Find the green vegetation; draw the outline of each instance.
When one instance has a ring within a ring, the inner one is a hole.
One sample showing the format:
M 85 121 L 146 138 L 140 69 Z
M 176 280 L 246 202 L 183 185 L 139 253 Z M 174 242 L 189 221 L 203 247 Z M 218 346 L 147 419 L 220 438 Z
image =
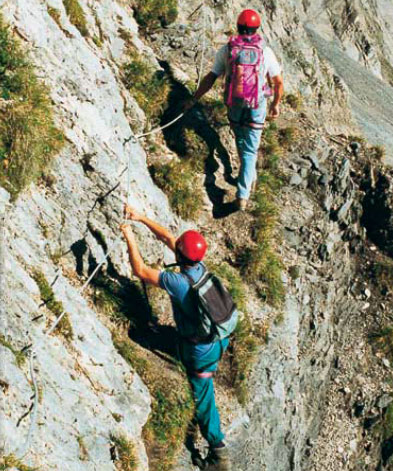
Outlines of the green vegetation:
M 93 12 L 96 26 L 98 30 L 98 37 L 96 34 L 93 38 L 93 40 L 98 47 L 102 47 L 103 44 L 105 39 L 105 35 L 102 28 L 102 24 L 100 19 L 96 11 Z
M 170 90 L 170 85 L 163 71 L 157 70 L 148 62 L 140 56 L 140 54 L 129 45 L 129 61 L 123 67 L 123 82 L 134 98 L 145 113 L 146 117 L 150 120 L 159 118 L 166 103 L 167 103 Z
M 205 161 L 209 154 L 209 150 L 208 146 L 204 140 L 197 134 L 195 130 L 191 129 L 184 129 L 182 134 L 183 140 L 183 147 L 181 150 L 179 147 L 180 154 L 183 159 L 190 162 L 194 172 L 204 173 Z
M 129 339 L 123 339 L 119 336 L 115 335 L 113 337 L 113 343 L 116 349 L 121 356 L 137 371 L 139 375 L 144 376 L 149 367 L 148 361 L 140 356 L 136 347 Z
M 109 278 L 98 275 L 94 283 L 95 287 L 93 297 L 93 301 L 96 307 L 99 309 L 114 322 L 119 321 L 123 322 L 127 320 L 127 314 L 129 307 L 123 296 L 122 287 L 117 283 Z
M 294 266 L 289 267 L 288 272 L 293 281 L 294 280 L 298 279 L 300 276 L 300 271 L 299 266 L 294 265 Z
M 100 48 L 102 47 L 103 43 L 100 38 L 96 35 L 94 35 L 92 39 L 96 46 Z
M 192 129 L 184 129 L 178 138 L 177 147 L 177 151 L 181 158 L 180 160 L 173 160 L 168 163 L 157 162 L 150 166 L 151 175 L 155 182 L 166 194 L 174 211 L 182 217 L 186 219 L 197 220 L 203 205 L 204 189 L 201 180 L 198 175 L 203 173 L 205 165 L 205 161 L 209 154 L 209 148 L 203 139 Z
M 386 149 L 384 146 L 378 145 L 379 146 L 374 146 L 371 148 L 372 156 L 379 162 L 383 162 L 386 156 Z
M 390 289 L 393 284 L 393 261 L 387 257 L 386 257 L 374 263 L 372 270 L 374 278 L 380 289 Z
M 78 435 L 77 440 L 79 447 L 79 458 L 83 461 L 84 461 L 88 460 L 89 456 L 87 449 L 82 436 Z
M 19 471 L 36 471 L 37 469 L 38 468 L 33 468 L 24 464 L 12 454 L 0 458 L 0 471 L 4 471 L 13 469 L 17 469 Z
M 166 371 L 163 375 L 162 365 L 147 361 L 142 355 L 137 347 L 127 338 L 121 338 L 114 336 L 114 345 L 123 358 L 135 369 L 149 389 L 152 399 L 152 411 L 143 433 L 150 459 L 150 468 L 156 471 L 170 471 L 183 444 L 188 425 L 193 417 L 193 402 L 191 392 L 187 381 L 184 375 L 180 376 L 172 371 Z
M 63 135 L 55 126 L 53 120 L 53 111 L 49 94 L 47 87 L 39 81 L 27 56 L 23 53 L 19 44 L 12 36 L 0 14 L 0 161 L 0 184 L 5 186 L 15 198 L 22 189 L 39 178 L 48 166 L 52 156 L 60 150 L 63 144 Z
M 59 301 L 56 300 L 55 295 L 52 288 L 46 279 L 43 273 L 38 271 L 35 271 L 32 276 L 36 283 L 37 283 L 42 301 L 44 302 L 46 306 L 58 319 L 64 311 L 63 304 Z M 65 339 L 69 340 L 73 340 L 73 331 L 72 326 L 69 319 L 68 314 L 65 314 L 57 326 L 56 331 L 62 335 Z
M 388 59 L 382 54 L 379 54 L 379 59 L 381 63 L 381 71 L 384 78 L 392 87 L 393 85 L 393 68 Z
M 296 140 L 298 134 L 298 130 L 294 127 L 292 126 L 288 126 L 290 127 L 283 128 L 279 130 L 278 135 L 278 141 L 281 147 L 285 150 Z
M 21 351 L 14 348 L 10 342 L 6 340 L 5 336 L 2 334 L 0 334 L 0 344 L 7 348 L 14 354 L 16 362 L 19 367 L 22 367 L 26 360 L 26 356 L 24 352 Z
M 47 11 L 48 13 L 60 28 L 62 29 L 61 21 L 60 20 L 61 16 L 61 12 L 57 9 L 51 6 L 47 6 Z
M 277 238 L 276 229 L 279 212 L 275 200 L 275 195 L 281 186 L 281 180 L 267 171 L 263 171 L 258 177 L 257 188 L 254 194 L 255 208 L 253 212 L 255 217 L 254 234 L 255 246 L 247 248 L 241 255 L 240 260 L 243 272 L 248 281 L 256 283 L 261 296 L 272 305 L 277 307 L 282 303 L 285 293 L 283 283 L 281 277 L 282 263 L 276 252 L 275 241 Z
M 38 400 L 39 404 L 42 404 L 44 399 L 44 389 L 42 385 L 39 385 L 38 388 Z
M 155 164 L 151 166 L 152 177 L 155 182 L 167 195 L 171 206 L 177 214 L 186 219 L 197 220 L 203 205 L 203 190 L 202 186 L 195 177 L 195 170 L 191 161 L 174 161 L 164 164 Z
M 264 131 L 262 138 L 262 152 L 264 160 L 264 167 L 274 172 L 277 171 L 279 159 L 285 152 L 291 144 L 295 142 L 298 136 L 298 128 L 291 126 L 279 129 L 275 123 L 271 122 Z
M 269 165 L 269 162 L 273 161 L 278 164 L 279 159 L 282 154 L 282 151 L 279 140 L 278 128 L 275 122 L 271 122 L 266 128 L 262 136 L 262 153 L 265 164 L 265 167 Z
M 387 257 L 382 257 L 377 261 L 375 262 L 372 268 L 373 281 L 377 288 L 382 291 L 389 291 L 393 285 L 393 261 Z M 393 326 L 386 326 L 378 332 L 371 333 L 369 337 L 374 347 L 388 357 L 393 361 Z
M 387 408 L 384 418 L 384 438 L 385 440 L 390 439 L 393 435 L 393 402 L 391 402 Z
M 79 0 L 63 0 L 64 7 L 71 23 L 78 29 L 82 36 L 87 37 L 89 34 L 87 27 L 87 23 L 85 15 L 83 10 L 78 1 Z
M 283 100 L 284 103 L 289 105 L 293 110 L 298 111 L 302 108 L 303 102 L 302 96 L 299 94 L 285 94 Z
M 378 332 L 370 334 L 370 339 L 374 345 L 376 349 L 382 352 L 392 360 L 393 360 L 393 327 L 387 327 Z
M 222 99 L 212 98 L 205 96 L 202 101 L 203 106 L 206 113 L 209 118 L 214 126 L 217 127 L 223 126 L 228 124 L 227 112 L 227 108 L 225 104 Z
M 116 422 L 120 423 L 122 419 L 122 416 L 120 414 L 116 413 L 111 413 L 112 416 Z
M 365 144 L 367 143 L 366 139 L 362 136 L 354 135 L 348 137 L 348 142 L 356 142 L 360 144 Z
M 126 437 L 127 436 L 121 435 L 111 434 L 110 438 L 116 448 L 117 456 L 115 462 L 115 466 L 117 470 L 122 471 L 136 471 L 138 467 L 138 459 L 136 455 L 136 449 L 135 444 Z
M 178 14 L 177 5 L 177 0 L 137 0 L 134 9 L 135 18 L 143 30 L 147 31 L 170 24 L 176 20 Z
M 234 333 L 233 344 L 232 375 L 232 383 L 237 397 L 241 405 L 246 405 L 249 396 L 248 379 L 257 356 L 258 348 L 261 344 L 261 339 L 256 336 L 253 327 L 252 322 L 248 314 L 246 312 L 243 318 L 240 319 Z

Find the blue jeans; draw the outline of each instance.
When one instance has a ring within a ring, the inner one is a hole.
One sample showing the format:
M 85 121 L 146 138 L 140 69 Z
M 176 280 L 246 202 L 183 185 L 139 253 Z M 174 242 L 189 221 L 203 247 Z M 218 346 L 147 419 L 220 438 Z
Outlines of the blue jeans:
M 266 118 L 266 99 L 257 110 L 246 110 L 249 116 L 244 116 L 244 109 L 229 108 L 228 116 L 232 124 L 232 128 L 234 132 L 238 154 L 240 159 L 240 171 L 238 176 L 237 193 L 237 198 L 247 199 L 249 198 L 253 181 L 256 180 L 256 166 L 260 142 L 262 133 L 262 129 L 256 129 L 246 125 L 250 121 L 262 125 Z
M 180 354 L 181 360 L 186 368 L 188 377 L 193 393 L 195 405 L 195 416 L 201 431 L 202 436 L 206 439 L 210 446 L 214 447 L 220 443 L 225 437 L 221 429 L 220 423 L 220 419 L 215 400 L 213 378 L 201 378 L 192 373 L 196 371 L 213 372 L 217 370 L 218 363 L 223 353 L 227 348 L 229 343 L 229 339 L 225 339 L 220 342 L 216 342 L 204 348 L 198 348 L 203 346 L 201 346 L 182 341 L 180 345 Z

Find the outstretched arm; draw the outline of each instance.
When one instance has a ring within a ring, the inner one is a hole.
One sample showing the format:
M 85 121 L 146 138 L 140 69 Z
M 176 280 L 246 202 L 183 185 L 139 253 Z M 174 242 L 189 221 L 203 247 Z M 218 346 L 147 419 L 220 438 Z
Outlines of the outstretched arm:
M 134 234 L 131 228 L 128 224 L 122 224 L 120 227 L 123 233 L 127 243 L 130 263 L 132 267 L 133 273 L 138 278 L 147 283 L 151 284 L 155 286 L 159 286 L 159 279 L 160 271 L 147 266 L 144 262 L 140 254 Z
M 151 220 L 142 214 L 136 211 L 134 208 L 127 204 L 125 204 L 124 211 L 125 218 L 131 220 L 140 222 L 146 225 L 153 233 L 158 239 L 166 245 L 175 253 L 176 246 L 176 239 L 172 233 L 168 230 L 157 223 Z
M 212 88 L 218 76 L 214 73 L 213 72 L 209 72 L 202 80 L 199 87 L 198 88 L 191 99 L 187 100 L 185 104 L 184 105 L 184 111 L 187 111 L 194 106 L 196 102 Z

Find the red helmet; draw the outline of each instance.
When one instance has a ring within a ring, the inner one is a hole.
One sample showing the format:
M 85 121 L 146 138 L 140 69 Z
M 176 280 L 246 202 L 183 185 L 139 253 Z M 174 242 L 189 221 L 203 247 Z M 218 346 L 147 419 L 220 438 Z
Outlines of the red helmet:
M 191 261 L 196 262 L 201 261 L 204 257 L 207 249 L 207 245 L 206 241 L 202 235 L 198 231 L 190 230 L 185 232 L 177 239 L 176 243 L 176 247 L 184 257 Z
M 245 9 L 247 10 L 242 11 L 238 18 L 237 23 L 238 25 L 243 26 L 250 28 L 257 28 L 261 25 L 261 21 L 260 17 L 256 11 L 249 9 Z

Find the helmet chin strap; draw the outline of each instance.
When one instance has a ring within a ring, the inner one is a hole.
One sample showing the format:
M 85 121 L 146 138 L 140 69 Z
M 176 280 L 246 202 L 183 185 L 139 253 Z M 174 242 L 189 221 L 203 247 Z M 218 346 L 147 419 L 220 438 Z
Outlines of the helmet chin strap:
M 201 261 L 192 261 L 188 259 L 177 249 L 176 250 L 176 263 L 167 264 L 163 264 L 165 268 L 169 268 L 178 266 L 182 267 L 189 266 L 191 267 L 195 265 Z

